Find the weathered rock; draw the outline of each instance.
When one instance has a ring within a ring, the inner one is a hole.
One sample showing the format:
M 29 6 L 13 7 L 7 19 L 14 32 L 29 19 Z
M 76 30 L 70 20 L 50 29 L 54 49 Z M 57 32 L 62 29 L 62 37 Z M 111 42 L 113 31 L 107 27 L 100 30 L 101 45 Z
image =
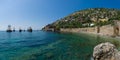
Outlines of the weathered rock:
M 93 55 L 93 59 L 96 60 L 120 60 L 120 53 L 113 44 L 112 44 L 108 42 L 106 43 L 102 43 L 98 45 L 94 48 Z

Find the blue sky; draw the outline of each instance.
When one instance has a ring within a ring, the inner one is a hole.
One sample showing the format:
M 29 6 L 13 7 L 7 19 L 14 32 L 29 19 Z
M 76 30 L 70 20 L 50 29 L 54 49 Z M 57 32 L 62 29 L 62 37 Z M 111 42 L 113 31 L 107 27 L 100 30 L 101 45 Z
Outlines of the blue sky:
M 57 20 L 58 19 L 59 19 L 72 13 L 79 10 L 89 8 L 115 8 L 119 9 L 120 7 L 120 0 L 0 0 L 0 30 L 6 30 L 8 25 L 12 25 L 12 27 L 16 27 L 14 28 L 19 29 L 20 26 L 22 29 L 26 29 L 27 27 L 32 26 L 34 30 L 35 29 L 40 29 L 44 26 Z

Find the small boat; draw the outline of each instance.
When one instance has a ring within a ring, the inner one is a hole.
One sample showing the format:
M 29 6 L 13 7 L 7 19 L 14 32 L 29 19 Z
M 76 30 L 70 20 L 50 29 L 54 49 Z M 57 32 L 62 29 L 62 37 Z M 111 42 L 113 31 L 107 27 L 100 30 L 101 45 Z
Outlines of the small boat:
M 22 32 L 22 29 L 20 27 L 19 32 Z
M 13 28 L 13 32 L 15 32 L 15 28 Z
M 12 32 L 12 30 L 8 30 L 5 32 Z

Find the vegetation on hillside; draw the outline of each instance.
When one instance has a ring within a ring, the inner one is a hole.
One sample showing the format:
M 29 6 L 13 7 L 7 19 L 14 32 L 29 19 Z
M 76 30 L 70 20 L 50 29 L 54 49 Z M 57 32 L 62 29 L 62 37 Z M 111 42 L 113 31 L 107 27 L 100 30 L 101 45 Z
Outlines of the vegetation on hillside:
M 89 9 L 81 10 L 71 14 L 70 15 L 60 19 L 55 22 L 53 22 L 53 23 L 46 26 L 46 27 L 58 29 L 59 30 L 61 28 L 80 28 L 89 27 L 93 27 L 98 25 L 101 26 L 111 24 L 113 20 L 120 20 L 120 10 L 116 9 L 101 8 L 91 8 Z

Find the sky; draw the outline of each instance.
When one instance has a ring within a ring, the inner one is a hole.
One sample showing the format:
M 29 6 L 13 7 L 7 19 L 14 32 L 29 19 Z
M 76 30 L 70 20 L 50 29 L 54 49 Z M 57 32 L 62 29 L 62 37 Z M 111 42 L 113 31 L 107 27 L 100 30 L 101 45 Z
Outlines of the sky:
M 0 30 L 6 30 L 8 25 L 11 25 L 13 29 L 14 26 L 16 29 L 23 28 L 21 29 L 26 29 L 31 26 L 32 28 L 36 30 L 39 29 L 43 28 L 44 26 L 53 22 L 70 14 L 75 12 L 76 11 L 89 8 L 115 8 L 120 9 L 120 0 L 0 0 Z

